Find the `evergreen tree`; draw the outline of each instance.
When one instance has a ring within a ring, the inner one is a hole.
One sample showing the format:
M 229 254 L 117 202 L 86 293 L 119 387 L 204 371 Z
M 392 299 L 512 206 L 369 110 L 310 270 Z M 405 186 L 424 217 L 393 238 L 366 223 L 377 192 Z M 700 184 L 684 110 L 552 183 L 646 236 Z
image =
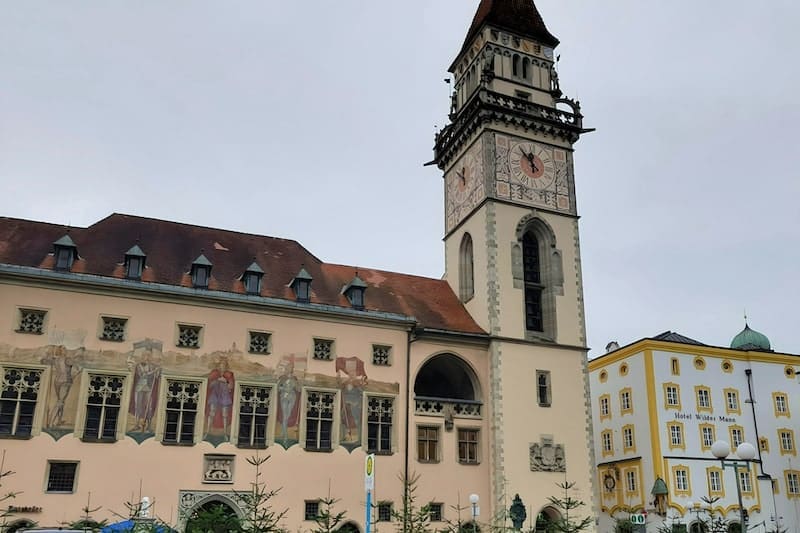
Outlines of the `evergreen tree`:
M 262 457 L 257 455 L 247 458 L 247 462 L 254 467 L 255 471 L 254 479 L 251 483 L 251 491 L 238 493 L 237 498 L 246 516 L 241 530 L 246 533 L 286 533 L 285 529 L 280 523 L 288 511 L 288 508 L 278 512 L 271 507 L 270 500 L 279 493 L 280 489 L 269 489 L 261 478 L 261 468 L 270 456 Z
M 565 481 L 556 485 L 563 491 L 563 497 L 558 497 L 552 496 L 548 498 L 552 506 L 556 508 L 560 511 L 560 517 L 549 522 L 553 532 L 566 533 L 576 533 L 585 530 L 592 524 L 593 520 L 592 516 L 588 516 L 581 518 L 577 510 L 586 505 L 583 501 L 574 498 L 571 494 L 574 490 L 576 482 Z
M 413 473 L 410 477 L 398 476 L 403 485 L 403 494 L 402 507 L 400 511 L 392 511 L 393 518 L 398 522 L 397 529 L 398 533 L 434 533 L 430 523 L 430 505 L 418 506 L 416 493 L 420 475 Z
M 312 533 L 332 533 L 339 530 L 340 526 L 345 520 L 346 512 L 336 512 L 334 508 L 339 499 L 331 498 L 329 489 L 328 497 L 319 500 L 320 505 L 318 514 L 315 518 L 316 527 L 312 529 Z

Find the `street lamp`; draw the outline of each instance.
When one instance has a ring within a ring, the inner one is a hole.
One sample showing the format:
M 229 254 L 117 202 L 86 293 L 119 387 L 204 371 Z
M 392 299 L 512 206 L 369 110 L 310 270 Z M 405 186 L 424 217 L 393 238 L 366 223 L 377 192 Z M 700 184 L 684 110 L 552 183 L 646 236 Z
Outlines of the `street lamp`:
M 711 450 L 713 455 L 719 460 L 723 468 L 733 468 L 735 473 L 737 494 L 740 516 L 740 530 L 742 533 L 746 532 L 745 515 L 745 510 L 742 504 L 741 486 L 739 474 L 739 468 L 744 467 L 749 474 L 750 468 L 750 462 L 756 456 L 756 451 L 753 445 L 743 441 L 737 448 L 735 453 L 739 460 L 726 460 L 731 451 L 729 443 L 725 441 L 719 440 L 712 444 Z
M 479 513 L 479 505 L 478 507 L 479 500 L 479 496 L 476 493 L 470 494 L 469 499 L 471 505 L 472 525 L 473 533 L 476 533 L 477 528 L 476 527 L 476 520 Z

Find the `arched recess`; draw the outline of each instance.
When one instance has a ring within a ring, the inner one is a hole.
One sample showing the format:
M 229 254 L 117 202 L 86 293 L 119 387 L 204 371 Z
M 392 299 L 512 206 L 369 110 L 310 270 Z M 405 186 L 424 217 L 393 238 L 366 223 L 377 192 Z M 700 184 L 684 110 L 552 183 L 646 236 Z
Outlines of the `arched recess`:
M 470 233 L 465 233 L 462 239 L 459 250 L 459 297 L 462 302 L 466 302 L 472 299 L 474 295 L 474 267 L 473 244 Z
M 511 245 L 512 261 L 512 274 L 515 288 L 523 290 L 523 308 L 526 337 L 532 339 L 555 341 L 557 336 L 556 309 L 556 296 L 564 294 L 564 279 L 562 259 L 562 252 L 557 247 L 556 237 L 552 227 L 534 212 L 521 219 L 517 226 L 516 239 Z
M 452 427 L 452 416 L 462 416 L 477 417 L 481 415 L 482 399 L 480 381 L 472 368 L 463 358 L 451 353 L 441 353 L 433 356 L 423 363 L 416 375 L 414 383 L 415 409 L 418 414 L 445 416 L 446 426 Z
M 561 517 L 560 512 L 554 507 L 550 506 L 546 506 L 536 515 L 535 533 L 548 533 L 553 531 L 552 523 L 558 521 Z

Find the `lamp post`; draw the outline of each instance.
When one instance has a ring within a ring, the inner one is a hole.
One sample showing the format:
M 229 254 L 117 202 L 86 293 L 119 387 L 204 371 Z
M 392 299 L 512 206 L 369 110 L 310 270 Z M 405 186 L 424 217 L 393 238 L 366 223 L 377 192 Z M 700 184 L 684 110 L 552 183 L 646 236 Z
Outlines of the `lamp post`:
M 473 533 L 476 533 L 477 530 L 476 523 L 477 516 L 479 515 L 479 505 L 478 507 L 479 500 L 479 496 L 476 493 L 470 494 L 469 499 L 471 506 L 472 525 Z
M 753 445 L 743 441 L 737 448 L 735 453 L 739 460 L 726 460 L 731 451 L 729 443 L 725 441 L 720 440 L 713 443 L 711 449 L 713 455 L 720 460 L 722 468 L 734 468 L 740 517 L 740 529 L 741 533 L 746 533 L 745 512 L 742 502 L 741 487 L 739 472 L 739 468 L 744 467 L 748 473 L 750 470 L 750 462 L 756 456 L 756 451 Z

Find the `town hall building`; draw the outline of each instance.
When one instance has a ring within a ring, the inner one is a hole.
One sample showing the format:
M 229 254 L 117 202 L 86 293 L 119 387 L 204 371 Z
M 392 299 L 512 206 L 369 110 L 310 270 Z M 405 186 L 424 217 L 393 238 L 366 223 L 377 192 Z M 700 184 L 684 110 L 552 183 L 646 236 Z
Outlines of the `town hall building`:
M 126 512 L 125 502 L 148 501 L 146 514 L 180 530 L 201 510 L 216 504 L 247 520 L 240 496 L 256 478 L 251 458 L 269 456 L 258 478 L 279 492 L 269 501 L 273 510 L 287 510 L 280 523 L 290 531 L 310 531 L 322 498 L 335 497 L 351 531 L 366 529 L 364 465 L 368 454 L 375 454 L 374 529 L 396 529 L 404 498 L 404 479 L 415 479 L 417 505 L 430 505 L 432 528 L 473 521 L 480 527 L 518 523 L 542 529 L 560 514 L 547 498 L 559 494 L 558 483 L 575 482 L 573 496 L 588 503 L 583 516 L 594 516 L 595 477 L 573 147 L 585 129 L 579 104 L 563 95 L 553 62 L 558 39 L 548 30 L 532 0 L 481 0 L 465 39 L 448 68 L 454 79 L 449 124 L 435 137 L 433 164 L 443 173 L 443 231 L 446 262 L 443 280 L 325 262 L 296 241 L 115 213 L 84 228 L 9 218 L 0 219 L 0 437 L 3 447 L 4 491 L 16 491 L 12 529 L 33 523 L 53 526 L 77 520 L 85 508 L 96 509 L 93 518 L 112 520 Z M 480 512 L 475 518 L 470 495 L 478 496 Z M 522 504 L 509 516 L 512 500 Z

